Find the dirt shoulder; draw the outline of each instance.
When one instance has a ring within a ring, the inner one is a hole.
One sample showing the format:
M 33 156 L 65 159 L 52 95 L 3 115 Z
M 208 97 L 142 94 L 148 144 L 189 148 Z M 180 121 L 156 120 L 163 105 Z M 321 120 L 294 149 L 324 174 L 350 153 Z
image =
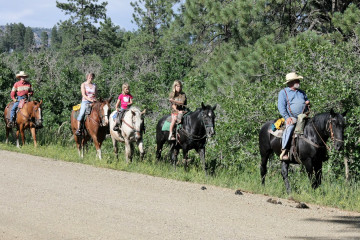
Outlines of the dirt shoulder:
M 307 209 L 296 209 L 297 203 L 279 198 L 282 204 L 272 204 L 267 201 L 270 197 L 246 193 L 235 195 L 233 190 L 206 185 L 207 190 L 201 190 L 202 185 L 177 181 L 144 175 L 99 168 L 86 165 L 65 162 L 39 157 L 0 150 L 0 239 L 148 239 L 305 239 L 360 239 L 360 214 L 312 205 Z

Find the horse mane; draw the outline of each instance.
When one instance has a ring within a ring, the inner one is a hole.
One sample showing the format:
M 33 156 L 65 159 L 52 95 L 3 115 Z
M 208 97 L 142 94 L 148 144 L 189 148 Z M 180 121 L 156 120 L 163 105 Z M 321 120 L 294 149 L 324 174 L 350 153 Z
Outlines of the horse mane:
M 312 118 L 311 119 L 316 127 L 320 129 L 325 129 L 326 127 L 327 122 L 329 118 L 330 114 L 329 112 L 324 112 L 326 113 L 321 113 L 316 115 Z

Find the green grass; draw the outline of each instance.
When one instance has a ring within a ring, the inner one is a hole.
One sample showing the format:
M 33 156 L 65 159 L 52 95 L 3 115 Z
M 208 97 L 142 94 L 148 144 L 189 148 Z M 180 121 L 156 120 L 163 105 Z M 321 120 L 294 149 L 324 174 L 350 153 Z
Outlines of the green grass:
M 124 171 L 140 173 L 154 176 L 196 183 L 211 185 L 233 189 L 238 189 L 248 192 L 268 195 L 276 197 L 286 198 L 291 197 L 286 193 L 280 170 L 280 164 L 274 160 L 268 170 L 266 181 L 266 185 L 262 186 L 260 182 L 260 173 L 257 165 L 251 164 L 242 168 L 246 170 L 235 172 L 231 172 L 224 169 L 217 169 L 214 175 L 206 176 L 203 171 L 197 155 L 194 151 L 190 152 L 190 157 L 194 158 L 194 162 L 190 166 L 189 171 L 185 171 L 181 165 L 174 170 L 174 167 L 166 160 L 159 162 L 155 160 L 155 147 L 150 144 L 146 149 L 145 159 L 140 161 L 138 152 L 135 150 L 133 162 L 126 165 L 124 154 L 124 145 L 119 143 L 119 161 L 116 160 L 112 147 L 110 138 L 104 142 L 102 149 L 102 154 L 103 158 L 101 161 L 95 157 L 96 153 L 92 143 L 90 143 L 88 149 L 83 159 L 79 157 L 73 141 L 69 141 L 53 144 L 48 141 L 44 144 L 40 145 L 35 149 L 31 141 L 19 149 L 12 143 L 8 144 L 0 143 L 1 149 L 50 158 L 63 161 L 74 162 L 91 165 L 97 167 L 107 168 Z M 346 183 L 341 180 L 330 180 L 328 176 L 324 173 L 322 185 L 316 190 L 312 189 L 304 171 L 299 167 L 292 166 L 289 173 L 292 190 L 291 196 L 294 200 L 327 206 L 348 210 L 360 212 L 360 192 L 358 184 L 352 184 Z M 163 156 L 166 156 L 168 149 L 164 149 Z M 183 159 L 180 153 L 179 160 Z

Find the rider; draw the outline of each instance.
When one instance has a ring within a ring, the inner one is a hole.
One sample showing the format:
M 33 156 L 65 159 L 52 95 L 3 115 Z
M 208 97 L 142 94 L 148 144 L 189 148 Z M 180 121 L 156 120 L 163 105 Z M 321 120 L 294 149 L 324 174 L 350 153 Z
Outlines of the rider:
M 11 91 L 11 97 L 14 103 L 12 108 L 11 111 L 10 120 L 8 124 L 10 128 L 15 126 L 15 119 L 16 111 L 20 102 L 21 99 L 26 99 L 31 95 L 33 94 L 32 86 L 31 86 L 30 82 L 26 81 L 26 79 L 28 76 L 24 71 L 20 71 L 17 75 L 16 73 L 16 78 L 19 79 L 14 85 Z
M 187 100 L 186 95 L 182 90 L 182 84 L 179 80 L 175 80 L 172 87 L 172 90 L 169 97 L 170 97 L 169 101 L 171 102 L 171 122 L 169 132 L 169 136 L 168 140 L 175 140 L 175 138 L 173 134 L 173 128 L 175 124 L 176 121 L 181 122 L 182 117 L 184 113 L 185 108 L 187 104 Z
M 115 120 L 115 126 L 113 127 L 113 131 L 117 131 L 120 130 L 121 126 L 121 120 L 123 116 L 124 113 L 133 102 L 132 101 L 133 97 L 130 93 L 130 88 L 128 83 L 124 83 L 122 86 L 122 92 L 119 96 L 117 101 L 116 106 L 117 113 L 113 115 L 113 117 Z M 119 105 L 121 105 L 121 107 L 119 110 Z
M 77 130 L 75 134 L 77 135 L 81 135 L 80 127 L 80 123 L 83 119 L 85 114 L 85 112 L 87 105 L 92 103 L 96 101 L 97 91 L 96 85 L 92 82 L 95 77 L 95 73 L 90 73 L 88 74 L 87 75 L 87 80 L 81 84 L 82 101 L 81 104 L 80 112 L 77 118 Z
M 288 150 L 287 148 L 288 142 L 292 134 L 294 128 L 297 121 L 298 115 L 306 112 L 308 107 L 310 103 L 305 92 L 299 89 L 300 85 L 300 79 L 304 79 L 302 76 L 298 75 L 294 72 L 286 74 L 286 82 L 283 84 L 287 84 L 288 87 L 284 88 L 279 92 L 278 101 L 278 109 L 280 113 L 286 122 L 286 127 L 283 134 L 282 139 L 282 151 L 280 157 L 281 160 L 289 160 Z

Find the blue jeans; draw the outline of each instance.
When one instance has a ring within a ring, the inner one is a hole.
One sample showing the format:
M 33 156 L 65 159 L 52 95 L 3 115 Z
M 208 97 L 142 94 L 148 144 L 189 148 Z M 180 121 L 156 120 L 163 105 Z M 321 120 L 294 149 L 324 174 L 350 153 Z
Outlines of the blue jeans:
M 123 112 L 126 110 L 122 108 L 121 107 L 120 111 L 116 111 L 114 115 L 113 116 L 114 121 L 115 120 L 119 113 L 119 112 Z
M 77 118 L 78 122 L 79 121 L 83 120 L 84 117 L 87 104 L 91 104 L 91 102 L 86 100 L 84 101 L 82 101 L 81 104 L 80 112 Z
M 22 95 L 24 96 L 17 96 L 17 100 L 14 104 L 11 110 L 10 120 L 13 121 L 15 116 L 16 112 L 17 109 L 21 99 L 25 99 L 27 98 L 26 95 Z
M 287 145 L 289 140 L 291 137 L 296 124 L 297 119 L 292 117 L 293 121 L 293 124 L 287 125 L 286 126 L 286 127 L 283 133 L 282 138 L 282 149 L 285 149 Z

